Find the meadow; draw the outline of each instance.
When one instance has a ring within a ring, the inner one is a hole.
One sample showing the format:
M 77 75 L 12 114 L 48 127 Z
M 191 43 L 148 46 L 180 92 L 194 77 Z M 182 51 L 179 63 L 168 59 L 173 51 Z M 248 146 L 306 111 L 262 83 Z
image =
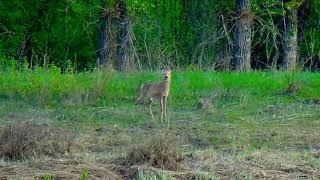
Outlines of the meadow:
M 50 179 L 68 178 L 85 179 L 214 179 L 249 179 L 266 178 L 295 179 L 320 179 L 320 74 L 309 72 L 248 72 L 244 73 L 204 71 L 173 71 L 169 101 L 168 121 L 163 123 L 158 119 L 151 119 L 144 106 L 134 104 L 139 86 L 146 81 L 161 81 L 160 72 L 133 72 L 123 73 L 110 70 L 105 70 L 77 73 L 61 73 L 59 69 L 53 66 L 45 68 L 38 67 L 33 70 L 22 68 L 18 70 L 13 66 L 2 66 L 0 72 L 0 156 L 0 178 L 16 178 L 20 177 Z M 156 117 L 159 117 L 160 109 L 158 101 L 153 107 Z M 7 148 L 14 144 L 25 144 L 21 149 Z M 7 138 L 13 136 L 22 138 Z

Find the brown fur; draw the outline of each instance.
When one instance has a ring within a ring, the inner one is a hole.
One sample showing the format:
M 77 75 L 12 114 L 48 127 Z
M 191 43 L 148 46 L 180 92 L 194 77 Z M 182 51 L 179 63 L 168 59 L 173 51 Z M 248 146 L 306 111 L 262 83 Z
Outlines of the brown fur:
M 136 104 L 146 104 L 149 110 L 151 116 L 154 118 L 151 108 L 154 99 L 158 99 L 160 100 L 161 108 L 161 122 L 166 117 L 167 105 L 167 99 L 169 95 L 170 84 L 171 76 L 171 71 L 169 70 L 164 70 L 163 73 L 163 79 L 161 82 L 157 83 L 152 82 L 143 84 L 140 90 L 140 94 L 137 100 Z

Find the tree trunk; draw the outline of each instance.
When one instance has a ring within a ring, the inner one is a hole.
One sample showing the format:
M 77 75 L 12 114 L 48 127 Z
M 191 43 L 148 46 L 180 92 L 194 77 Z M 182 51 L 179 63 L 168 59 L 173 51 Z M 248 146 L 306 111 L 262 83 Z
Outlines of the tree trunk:
M 125 2 L 122 0 L 120 0 L 119 3 L 118 7 L 119 15 L 119 24 L 120 28 L 119 35 L 119 40 L 117 50 L 117 66 L 116 64 L 117 70 L 123 71 L 125 69 L 126 63 L 126 49 L 128 30 L 127 25 L 128 27 L 127 15 L 127 11 Z
M 292 10 L 288 11 L 285 18 L 284 19 L 284 26 L 285 24 L 284 31 L 283 44 L 284 54 L 283 59 L 284 65 L 284 69 L 287 70 L 295 70 L 296 68 L 297 59 L 298 55 L 298 49 L 297 30 L 298 32 L 297 25 L 298 25 L 297 20 L 297 10 Z
M 32 51 L 32 43 L 31 45 L 32 41 L 31 40 L 32 36 L 30 35 L 26 42 L 26 57 L 28 65 L 28 66 L 31 70 L 33 68 L 32 59 L 32 54 L 33 56 Z
M 105 66 L 108 61 L 109 55 L 109 48 L 110 48 L 109 44 L 109 40 L 107 32 L 108 28 L 109 19 L 109 15 L 104 13 L 100 18 L 99 23 L 97 30 L 97 63 L 96 61 L 97 68 L 99 68 L 103 66 Z
M 252 32 L 251 31 L 252 19 L 250 3 L 250 0 L 236 0 L 237 8 L 238 18 L 236 23 L 234 36 L 235 40 L 233 54 L 233 64 L 236 71 L 247 71 L 251 69 L 250 58 L 251 60 L 251 41 L 252 43 L 251 36 Z

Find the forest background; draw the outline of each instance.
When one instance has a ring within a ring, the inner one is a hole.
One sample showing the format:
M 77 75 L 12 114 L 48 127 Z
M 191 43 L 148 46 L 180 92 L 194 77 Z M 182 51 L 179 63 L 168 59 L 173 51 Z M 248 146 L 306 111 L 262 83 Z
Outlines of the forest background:
M 213 0 L 102 0 L 65 0 L 61 1 L 53 0 L 13 0 L 9 1 L 1 0 L 0 5 L 0 56 L 3 64 L 7 64 L 14 60 L 19 64 L 27 63 L 29 67 L 55 65 L 64 71 L 82 71 L 91 70 L 97 67 L 112 66 L 118 70 L 155 69 L 167 65 L 182 69 L 206 69 L 247 71 L 252 69 L 266 70 L 307 70 L 314 71 L 319 69 L 320 44 L 319 13 L 320 1 L 316 0 Z

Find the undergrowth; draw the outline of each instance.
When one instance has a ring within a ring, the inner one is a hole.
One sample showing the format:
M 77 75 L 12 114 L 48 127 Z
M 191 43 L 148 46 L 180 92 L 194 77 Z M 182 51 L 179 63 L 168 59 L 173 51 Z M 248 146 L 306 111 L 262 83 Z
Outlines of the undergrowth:
M 50 66 L 46 68 L 37 67 L 33 70 L 26 68 L 17 70 L 11 67 L 1 68 L 0 75 L 0 97 L 5 98 L 12 98 L 24 100 L 31 103 L 50 106 L 57 105 L 70 105 L 111 106 L 115 107 L 124 104 L 132 105 L 136 95 L 137 87 L 142 83 L 151 80 L 160 81 L 160 73 L 156 72 L 117 72 L 110 70 L 62 74 L 60 70 L 54 66 Z M 248 104 L 258 101 L 279 98 L 284 101 L 312 99 L 319 99 L 320 95 L 318 88 L 320 85 L 320 74 L 307 72 L 295 73 L 293 77 L 291 73 L 283 72 L 256 72 L 240 73 L 218 72 L 185 72 L 173 71 L 170 99 L 170 103 L 172 107 L 189 109 L 199 103 L 199 99 L 204 97 L 209 98 L 218 103 L 242 103 L 245 97 Z

